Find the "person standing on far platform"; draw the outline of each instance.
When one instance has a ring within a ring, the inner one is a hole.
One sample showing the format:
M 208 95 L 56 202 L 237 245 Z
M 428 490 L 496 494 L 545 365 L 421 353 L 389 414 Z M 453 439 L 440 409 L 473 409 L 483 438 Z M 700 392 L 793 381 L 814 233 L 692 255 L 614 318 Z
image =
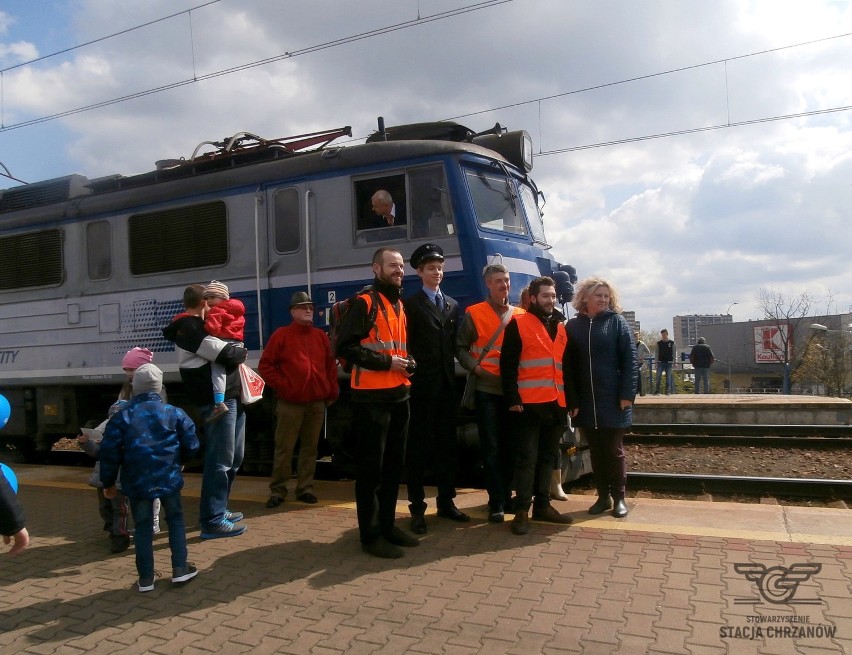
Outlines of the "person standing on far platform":
M 670 395 L 674 393 L 673 367 L 676 353 L 676 345 L 674 341 L 669 339 L 667 328 L 660 331 L 661 338 L 656 345 L 656 355 L 657 365 L 656 382 L 654 395 L 659 395 L 660 393 L 662 374 L 665 373 L 666 379 L 666 395 Z
M 292 458 L 297 439 L 300 443 L 295 494 L 298 501 L 313 505 L 318 501 L 313 491 L 318 445 L 325 414 L 325 408 L 335 402 L 339 393 L 336 362 L 332 355 L 328 334 L 313 325 L 314 303 L 307 293 L 300 291 L 293 294 L 290 304 L 291 324 L 277 329 L 272 334 L 260 358 L 258 372 L 278 397 L 276 408 L 275 454 L 267 508 L 275 508 L 286 498 L 288 481 L 292 474 Z
M 640 339 L 640 333 L 637 329 L 635 332 L 636 343 L 635 343 L 637 355 L 637 387 L 638 395 L 644 396 L 645 392 L 643 386 L 643 375 L 645 370 L 644 367 L 650 357 L 650 350 L 646 344 Z
M 394 526 L 395 515 L 409 423 L 409 402 L 410 378 L 416 365 L 407 350 L 407 326 L 404 308 L 400 297 L 404 274 L 404 261 L 398 250 L 384 246 L 373 253 L 372 268 L 375 278 L 371 289 L 359 293 L 341 319 L 336 340 L 337 354 L 353 364 L 351 379 L 352 425 L 357 445 L 355 496 L 360 539 L 363 551 L 376 557 L 391 559 L 402 557 L 401 547 L 417 547 L 420 541 Z M 373 303 L 378 303 L 375 321 L 370 320 Z
M 694 368 L 695 374 L 695 394 L 701 393 L 700 389 L 703 384 L 705 394 L 710 394 L 710 368 L 715 360 L 714 356 L 710 347 L 706 342 L 705 337 L 699 337 L 689 356 L 689 360 Z
M 458 314 L 458 303 L 439 289 L 443 274 L 444 255 L 441 248 L 434 244 L 423 244 L 415 250 L 409 261 L 422 281 L 422 289 L 403 301 L 407 322 L 409 351 L 417 363 L 411 382 L 411 421 L 406 449 L 407 488 L 412 531 L 416 534 L 426 534 L 424 479 L 427 469 L 432 469 L 438 489 L 437 502 L 437 516 L 459 522 L 467 522 L 471 518 L 454 506 L 457 460 L 455 407 L 456 403 L 454 353 Z
M 623 446 L 624 436 L 632 421 L 632 407 L 636 392 L 636 352 L 633 336 L 621 312 L 617 292 L 611 283 L 600 277 L 591 277 L 579 283 L 572 303 L 579 314 L 567 322 L 568 344 L 563 365 L 567 406 L 574 425 L 580 428 L 588 441 L 598 499 L 588 510 L 593 516 L 611 510 L 613 516 L 620 518 L 629 513 L 625 502 L 626 468 Z

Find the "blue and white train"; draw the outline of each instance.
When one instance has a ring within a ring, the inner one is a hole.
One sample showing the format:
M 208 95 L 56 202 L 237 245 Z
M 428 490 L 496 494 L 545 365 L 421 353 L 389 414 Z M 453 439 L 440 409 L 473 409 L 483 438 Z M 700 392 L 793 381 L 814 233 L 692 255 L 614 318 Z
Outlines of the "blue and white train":
M 446 255 L 444 289 L 464 306 L 483 299 L 482 267 L 499 256 L 511 272 L 513 299 L 533 277 L 556 274 L 563 297 L 570 295 L 571 266 L 560 265 L 549 252 L 540 208 L 544 198 L 528 174 L 532 167 L 532 142 L 525 131 L 505 132 L 498 126 L 480 135 L 449 121 L 384 128 L 380 118 L 378 131 L 362 144 L 340 147 L 330 145 L 334 139 L 351 134 L 348 128 L 269 141 L 245 132 L 219 142 L 204 142 L 189 159 L 158 161 L 154 171 L 129 177 L 115 175 L 94 179 L 73 175 L 0 191 L 0 391 L 12 404 L 12 417 L 1 435 L 46 451 L 57 438 L 76 435 L 81 424 L 103 417 L 123 379 L 119 361 L 129 347 L 144 346 L 155 352 L 155 361 L 165 372 L 171 402 L 182 404 L 174 345 L 164 340 L 160 330 L 181 310 L 182 291 L 187 284 L 222 280 L 247 307 L 246 344 L 254 364 L 273 329 L 289 321 L 288 302 L 294 290 L 307 290 L 316 303 L 318 320 L 326 325 L 331 304 L 356 292 L 372 278 L 370 262 L 376 247 L 396 246 L 407 260 L 413 250 L 427 241 L 441 245 Z M 379 189 L 388 190 L 407 218 L 405 224 L 370 228 L 371 196 Z M 410 274 L 405 281 L 406 294 L 418 288 L 419 279 Z

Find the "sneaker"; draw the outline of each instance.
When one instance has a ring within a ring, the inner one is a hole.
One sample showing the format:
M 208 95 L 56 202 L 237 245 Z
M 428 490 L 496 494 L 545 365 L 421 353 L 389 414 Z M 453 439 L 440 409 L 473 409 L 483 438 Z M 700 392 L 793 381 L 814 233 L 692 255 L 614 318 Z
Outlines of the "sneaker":
M 153 534 L 156 535 L 160 533 L 161 532 L 161 528 L 160 527 L 159 522 L 155 522 L 153 526 Z
M 489 510 L 488 521 L 492 523 L 503 523 L 505 519 L 505 514 L 503 508 L 492 508 Z
M 182 583 L 187 582 L 193 578 L 199 573 L 197 569 L 193 564 L 188 564 L 184 567 L 173 568 L 172 583 Z
M 155 584 L 153 575 L 149 578 L 140 578 L 137 582 L 138 591 L 142 593 L 153 591 Z
M 210 415 L 205 419 L 205 423 L 209 424 L 225 416 L 229 411 L 228 406 L 224 403 L 217 403 L 214 407 Z
M 244 519 L 244 514 L 240 512 L 233 512 L 229 510 L 225 510 L 224 516 L 225 520 L 235 523 L 240 521 Z
M 245 532 L 247 526 L 239 526 L 229 520 L 224 520 L 219 523 L 202 529 L 200 536 L 203 539 L 210 539 L 237 536 Z

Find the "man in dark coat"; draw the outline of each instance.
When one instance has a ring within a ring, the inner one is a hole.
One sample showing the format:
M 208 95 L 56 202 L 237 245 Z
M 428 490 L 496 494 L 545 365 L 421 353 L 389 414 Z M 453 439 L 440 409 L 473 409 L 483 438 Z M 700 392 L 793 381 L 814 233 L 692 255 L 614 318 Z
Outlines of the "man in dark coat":
M 426 534 L 424 477 L 430 468 L 438 486 L 437 516 L 460 522 L 469 521 L 469 517 L 454 505 L 457 459 L 454 384 L 455 380 L 454 351 L 458 317 L 458 303 L 440 290 L 444 258 L 442 249 L 434 244 L 425 244 L 414 250 L 410 262 L 423 282 L 422 289 L 404 302 L 408 334 L 408 348 L 417 365 L 412 378 L 410 405 L 411 417 L 406 455 L 406 467 L 412 531 L 417 534 Z
M 705 337 L 699 337 L 696 344 L 692 349 L 689 358 L 689 360 L 695 370 L 695 394 L 701 393 L 700 389 L 703 382 L 705 395 L 710 393 L 710 368 L 714 361 L 714 356 L 710 347 L 706 342 Z

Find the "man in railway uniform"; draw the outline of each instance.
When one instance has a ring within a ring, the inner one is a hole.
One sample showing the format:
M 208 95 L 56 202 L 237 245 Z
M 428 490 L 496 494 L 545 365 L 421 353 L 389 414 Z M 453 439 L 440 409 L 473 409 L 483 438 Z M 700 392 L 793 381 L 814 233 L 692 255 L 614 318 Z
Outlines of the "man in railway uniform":
M 375 277 L 372 289 L 358 295 L 340 321 L 336 342 L 337 354 L 353 364 L 351 379 L 351 398 L 353 409 L 353 427 L 357 444 L 355 493 L 360 539 L 364 552 L 380 558 L 397 558 L 403 555 L 402 547 L 419 546 L 419 541 L 396 527 L 394 521 L 409 421 L 409 401 L 410 378 L 415 365 L 407 350 L 407 330 L 405 313 L 400 297 L 404 273 L 403 256 L 394 248 L 382 247 L 373 254 L 372 267 Z M 372 302 L 380 303 L 373 322 L 370 317 Z
M 213 411 L 213 388 L 210 363 L 214 361 L 225 366 L 227 370 L 225 400 L 229 410 L 224 417 L 206 426 L 200 509 L 201 537 L 205 539 L 236 536 L 244 533 L 245 527 L 236 524 L 244 517 L 241 513 L 228 510 L 227 505 L 232 485 L 243 459 L 245 442 L 245 413 L 240 401 L 241 384 L 238 367 L 247 357 L 247 348 L 235 343 L 230 343 L 209 335 L 204 331 L 204 318 L 207 306 L 204 296 L 205 286 L 194 284 L 186 288 L 183 295 L 184 311 L 162 330 L 166 339 L 175 343 L 179 362 L 179 370 L 188 398 L 199 408 L 202 418 L 208 418 Z
M 516 495 L 511 532 L 520 535 L 529 532 L 529 508 L 533 503 L 533 519 L 561 524 L 570 524 L 573 518 L 560 514 L 550 503 L 550 482 L 559 440 L 567 426 L 567 413 L 563 383 L 562 360 L 567 341 L 564 325 L 565 317 L 555 308 L 556 298 L 555 282 L 549 277 L 538 277 L 529 284 L 529 307 L 526 313 L 514 317 L 506 327 L 499 364 L 505 401 L 512 416 L 512 424 L 517 446 L 514 480 Z
M 437 479 L 437 516 L 460 522 L 469 521 L 470 517 L 454 505 L 457 458 L 456 445 L 454 348 L 458 315 L 458 302 L 441 292 L 440 285 L 443 278 L 443 250 L 436 244 L 423 244 L 415 250 L 409 261 L 423 282 L 422 290 L 404 300 L 409 350 L 418 365 L 411 379 L 411 424 L 406 449 L 407 488 L 412 531 L 417 534 L 426 534 L 424 476 L 429 468 Z
M 274 465 L 267 508 L 277 507 L 287 495 L 287 485 L 292 473 L 292 456 L 297 439 L 300 443 L 295 494 L 298 500 L 310 504 L 318 502 L 313 490 L 318 444 L 327 406 L 336 401 L 339 392 L 336 362 L 332 355 L 328 334 L 313 325 L 314 303 L 307 293 L 300 291 L 293 294 L 290 304 L 291 324 L 277 329 L 273 332 L 260 358 L 258 371 L 268 385 L 274 389 L 277 397 Z
M 459 327 L 456 342 L 456 356 L 463 368 L 475 376 L 475 409 L 479 432 L 481 454 L 485 471 L 489 510 L 489 521 L 499 523 L 504 521 L 506 511 L 510 511 L 512 483 L 514 468 L 514 448 L 509 431 L 510 414 L 503 393 L 499 364 L 504 329 L 513 316 L 524 313 L 522 309 L 509 305 L 510 275 L 504 264 L 495 263 L 484 267 L 483 276 L 488 292 L 487 300 L 468 307 Z

